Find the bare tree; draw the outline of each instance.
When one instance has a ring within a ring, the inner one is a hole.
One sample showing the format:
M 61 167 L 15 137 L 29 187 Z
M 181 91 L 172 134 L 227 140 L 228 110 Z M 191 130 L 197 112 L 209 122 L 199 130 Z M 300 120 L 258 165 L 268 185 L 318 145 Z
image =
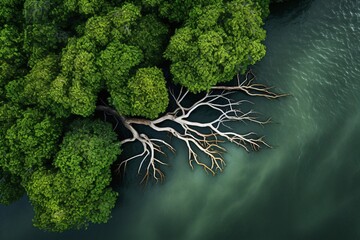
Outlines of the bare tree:
M 142 146 L 142 151 L 138 154 L 124 160 L 119 164 L 118 171 L 122 168 L 125 170 L 128 163 L 136 159 L 140 159 L 140 163 L 138 169 L 138 173 L 145 168 L 145 174 L 143 181 L 152 176 L 156 181 L 163 180 L 164 175 L 159 166 L 167 164 L 159 158 L 162 155 L 166 155 L 163 147 L 175 153 L 174 147 L 168 142 L 159 138 L 153 138 L 144 133 L 139 132 L 135 127 L 140 125 L 147 126 L 155 131 L 168 133 L 184 143 L 187 147 L 189 164 L 193 169 L 193 162 L 200 166 L 206 171 L 215 175 L 217 171 L 222 171 L 225 164 L 222 153 L 226 151 L 220 144 L 221 142 L 228 141 L 242 147 L 247 151 L 253 150 L 257 150 L 264 146 L 271 147 L 264 141 L 263 137 L 258 137 L 256 133 L 250 132 L 244 134 L 240 134 L 230 128 L 229 123 L 239 121 L 246 122 L 251 122 L 263 125 L 269 123 L 270 119 L 263 121 L 257 119 L 256 113 L 252 110 L 246 111 L 242 111 L 240 107 L 243 103 L 250 102 L 245 100 L 235 100 L 231 98 L 239 91 L 243 92 L 251 96 L 262 97 L 274 99 L 287 95 L 273 93 L 271 88 L 261 84 L 253 83 L 255 76 L 250 70 L 246 75 L 245 80 L 241 81 L 238 75 L 238 81 L 236 86 L 216 86 L 202 98 L 187 108 L 184 103 L 190 92 L 181 87 L 179 94 L 176 94 L 171 90 L 170 93 L 176 104 L 176 110 L 154 120 L 141 119 L 125 117 L 118 114 L 115 110 L 105 106 L 98 106 L 97 109 L 108 113 L 117 117 L 122 123 L 131 133 L 132 137 L 122 140 L 122 145 L 138 141 Z M 211 109 L 216 118 L 208 122 L 203 122 L 190 120 L 194 113 L 201 108 L 204 109 Z M 211 160 L 205 163 L 199 155 L 199 153 Z M 176 128 L 173 124 L 166 124 L 168 121 L 176 124 Z

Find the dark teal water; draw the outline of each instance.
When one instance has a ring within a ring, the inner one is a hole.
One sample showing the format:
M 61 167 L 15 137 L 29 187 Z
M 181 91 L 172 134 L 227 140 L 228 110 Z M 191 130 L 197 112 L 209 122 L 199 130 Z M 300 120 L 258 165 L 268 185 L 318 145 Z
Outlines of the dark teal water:
M 207 175 L 200 169 L 191 170 L 187 163 L 186 150 L 181 151 L 171 160 L 165 184 L 142 188 L 136 184 L 126 184 L 120 191 L 120 198 L 109 224 L 90 226 L 87 231 L 73 231 L 60 234 L 46 233 L 31 227 L 32 209 L 25 198 L 9 207 L 0 207 L 0 239 L 138 239 L 277 239 L 360 239 L 360 0 L 299 0 L 273 12 L 266 24 L 267 34 L 267 56 L 254 69 L 260 81 L 276 86 L 279 91 L 291 93 L 293 95 L 275 102 L 253 98 L 255 110 L 273 118 L 275 123 L 259 130 L 275 148 L 248 154 L 230 144 L 226 145 L 229 151 L 226 156 L 227 166 L 223 173 L 215 177 Z M 239 129 L 253 127 L 239 124 Z

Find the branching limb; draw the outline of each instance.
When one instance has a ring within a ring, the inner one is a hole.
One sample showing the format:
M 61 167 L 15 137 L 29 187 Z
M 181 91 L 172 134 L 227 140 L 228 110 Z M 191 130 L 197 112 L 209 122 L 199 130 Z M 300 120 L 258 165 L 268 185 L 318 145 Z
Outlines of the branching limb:
M 269 87 L 263 84 L 257 84 L 252 82 L 256 79 L 256 77 L 252 72 L 250 69 L 245 76 L 245 78 L 241 83 L 239 73 L 237 76 L 237 86 L 215 86 L 210 89 L 214 90 L 218 90 L 235 91 L 240 91 L 245 93 L 250 96 L 259 97 L 264 97 L 270 99 L 275 99 L 286 96 L 289 96 L 289 94 L 278 94 L 272 91 L 273 87 Z
M 140 163 L 138 169 L 138 174 L 145 170 L 145 175 L 142 181 L 147 181 L 148 177 L 153 177 L 156 181 L 163 180 L 164 174 L 159 167 L 161 165 L 166 165 L 166 163 L 159 159 L 159 156 L 166 155 L 165 149 L 175 153 L 174 147 L 163 139 L 155 138 L 151 138 L 147 135 L 143 133 L 139 133 L 135 126 L 141 125 L 146 126 L 158 132 L 168 133 L 184 143 L 188 150 L 188 157 L 189 163 L 192 168 L 194 163 L 202 167 L 205 171 L 215 175 L 217 171 L 222 171 L 225 164 L 223 154 L 226 150 L 219 144 L 225 141 L 231 142 L 243 148 L 247 151 L 254 150 L 258 150 L 263 146 L 271 147 L 265 141 L 263 137 L 259 137 L 253 132 L 242 134 L 235 131 L 230 127 L 229 123 L 234 122 L 250 122 L 262 125 L 270 122 L 270 118 L 264 121 L 258 120 L 255 112 L 251 110 L 245 112 L 240 109 L 241 105 L 250 102 L 245 100 L 235 100 L 230 97 L 240 90 L 251 96 L 259 96 L 274 99 L 287 95 L 273 93 L 270 88 L 264 85 L 253 83 L 255 77 L 250 71 L 246 76 L 245 80 L 241 82 L 238 77 L 238 85 L 233 87 L 221 86 L 213 87 L 212 90 L 223 90 L 221 91 L 211 91 L 190 106 L 184 106 L 184 100 L 188 96 L 189 92 L 182 88 L 177 95 L 173 91 L 169 91 L 177 106 L 175 110 L 157 119 L 153 120 L 123 117 L 114 110 L 108 107 L 100 106 L 96 109 L 106 112 L 119 118 L 125 127 L 129 130 L 132 135 L 131 137 L 122 141 L 122 145 L 133 142 L 139 142 L 142 147 L 142 151 L 138 154 L 122 161 L 119 165 L 118 170 L 122 168 L 125 170 L 128 163 L 136 159 L 140 159 Z M 212 111 L 212 115 L 217 117 L 209 122 L 203 122 L 191 120 L 192 116 L 200 109 L 204 110 L 207 109 Z M 177 124 L 170 126 L 166 124 L 169 121 Z M 204 161 L 204 155 L 209 159 Z

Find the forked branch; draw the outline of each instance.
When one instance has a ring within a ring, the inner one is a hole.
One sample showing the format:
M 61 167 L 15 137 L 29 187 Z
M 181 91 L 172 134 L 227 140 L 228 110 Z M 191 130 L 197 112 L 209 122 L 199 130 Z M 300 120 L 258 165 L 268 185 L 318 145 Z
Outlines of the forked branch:
M 142 147 L 141 153 L 123 160 L 119 165 L 118 170 L 122 168 L 125 170 L 129 162 L 139 159 L 138 174 L 144 169 L 145 173 L 143 181 L 147 180 L 151 175 L 156 181 L 163 180 L 164 174 L 158 166 L 167 164 L 159 157 L 167 154 L 165 149 L 175 152 L 174 146 L 162 139 L 149 137 L 147 134 L 139 132 L 135 127 L 139 125 L 144 125 L 158 132 L 163 132 L 168 133 L 184 143 L 187 147 L 189 164 L 193 169 L 194 163 L 202 167 L 205 171 L 215 175 L 217 171 L 222 171 L 225 164 L 225 162 L 222 154 L 226 151 L 220 144 L 221 142 L 228 141 L 242 147 L 247 151 L 254 150 L 258 150 L 263 146 L 271 147 L 264 141 L 263 137 L 259 137 L 254 132 L 250 132 L 243 134 L 238 133 L 230 127 L 229 123 L 237 121 L 258 123 L 262 125 L 268 123 L 270 119 L 264 121 L 257 119 L 255 112 L 253 110 L 245 111 L 241 111 L 241 105 L 250 102 L 245 100 L 235 100 L 231 97 L 238 91 L 242 91 L 251 96 L 259 96 L 274 99 L 287 95 L 273 93 L 270 88 L 264 85 L 253 83 L 254 79 L 253 73 L 249 72 L 243 82 L 238 81 L 238 86 L 219 86 L 213 87 L 211 91 L 187 108 L 184 103 L 190 92 L 182 88 L 177 95 L 172 90 L 170 93 L 175 102 L 177 107 L 174 111 L 167 114 L 154 120 L 131 118 L 121 116 L 114 110 L 108 107 L 100 106 L 97 109 L 113 115 L 120 119 L 124 126 L 131 132 L 132 136 L 124 140 L 120 143 L 125 144 L 138 141 Z M 192 116 L 200 109 L 205 110 L 211 110 L 214 118 L 208 122 L 204 122 L 191 120 Z M 172 124 L 165 124 L 168 122 L 176 123 L 176 127 Z
M 253 83 L 256 79 L 255 73 L 254 75 L 250 69 L 246 74 L 244 80 L 240 80 L 240 76 L 238 73 L 237 78 L 237 85 L 235 86 L 215 86 L 210 89 L 214 90 L 218 90 L 235 91 L 240 91 L 245 93 L 250 96 L 259 97 L 264 97 L 270 99 L 275 99 L 286 96 L 289 96 L 289 94 L 278 94 L 274 92 L 273 91 L 273 87 L 269 87 L 263 84 Z

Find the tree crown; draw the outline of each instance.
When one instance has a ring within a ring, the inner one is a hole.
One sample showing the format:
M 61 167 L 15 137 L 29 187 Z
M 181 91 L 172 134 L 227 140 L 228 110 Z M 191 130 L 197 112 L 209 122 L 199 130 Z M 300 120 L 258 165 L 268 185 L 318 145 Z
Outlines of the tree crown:
M 126 2 L 110 0 L 0 0 L 0 203 L 8 204 L 22 196 L 26 192 L 35 210 L 34 223 L 37 227 L 51 231 L 62 231 L 73 228 L 85 227 L 90 223 L 106 222 L 115 203 L 117 194 L 111 188 L 111 167 L 121 153 L 121 133 L 113 130 L 109 123 L 100 120 L 96 110 L 99 105 L 111 109 L 111 113 L 131 131 L 136 132 L 124 119 L 134 117 L 140 118 L 140 123 L 163 117 L 169 106 L 168 86 L 179 85 L 186 88 L 192 93 L 207 92 L 218 83 L 231 80 L 236 73 L 245 71 L 248 66 L 260 60 L 265 55 L 263 19 L 268 13 L 269 1 L 251 0 L 181 0 L 170 1 L 160 0 L 131 0 Z M 144 138 L 145 146 L 152 146 L 152 150 L 162 153 L 158 144 L 151 145 L 153 140 Z M 165 141 L 157 141 L 169 146 Z

